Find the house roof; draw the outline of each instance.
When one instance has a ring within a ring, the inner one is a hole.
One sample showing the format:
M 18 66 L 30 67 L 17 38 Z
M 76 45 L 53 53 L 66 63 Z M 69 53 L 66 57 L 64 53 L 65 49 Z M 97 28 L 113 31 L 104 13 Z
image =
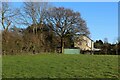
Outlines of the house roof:
M 84 34 L 80 34 L 79 36 L 84 36 L 88 38 L 89 39 L 94 42 L 91 38 Z

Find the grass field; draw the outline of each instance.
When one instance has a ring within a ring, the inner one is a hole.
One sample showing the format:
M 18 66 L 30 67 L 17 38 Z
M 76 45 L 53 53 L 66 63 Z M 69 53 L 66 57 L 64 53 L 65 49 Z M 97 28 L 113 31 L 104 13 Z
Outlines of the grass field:
M 2 63 L 3 63 L 2 67 L 3 73 L 2 77 L 5 78 L 49 78 L 73 78 L 77 77 L 84 78 L 117 78 L 118 76 L 118 56 L 112 55 L 77 55 L 64 55 L 46 54 L 42 54 L 40 55 L 15 55 L 3 56 L 2 59 Z

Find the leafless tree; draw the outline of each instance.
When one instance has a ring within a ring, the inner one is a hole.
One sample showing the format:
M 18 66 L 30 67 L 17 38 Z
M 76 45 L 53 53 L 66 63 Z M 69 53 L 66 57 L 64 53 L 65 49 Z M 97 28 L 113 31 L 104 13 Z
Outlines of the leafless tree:
M 65 9 L 64 7 L 60 7 L 58 8 L 54 7 L 54 8 L 49 9 L 46 13 L 45 21 L 44 21 L 56 34 L 60 37 L 61 41 L 61 51 L 63 54 L 64 44 L 64 39 L 69 31 L 69 33 L 71 33 L 75 34 L 74 35 L 78 33 L 79 34 L 84 34 L 88 35 L 89 33 L 88 29 L 86 25 L 86 23 L 81 17 L 79 12 L 74 12 L 73 10 L 69 9 Z
M 8 31 L 8 30 L 10 27 L 11 26 L 15 25 L 16 19 L 16 18 L 19 14 L 19 10 L 15 8 L 11 7 L 10 8 L 10 3 L 4 2 L 2 4 L 2 9 L 0 11 L 1 15 L 0 18 L 0 22 L 4 31 Z
M 42 26 L 43 22 L 43 18 L 44 14 L 47 9 L 49 4 L 45 2 L 24 2 L 23 10 L 21 12 L 20 21 L 19 21 L 21 25 L 21 22 L 24 26 L 25 25 L 29 26 L 34 25 L 33 32 L 33 33 L 37 33 L 37 28 L 39 27 L 43 27 L 39 25 L 38 27 L 38 24 L 41 24 Z
M 44 27 L 43 24 L 44 26 L 43 21 L 43 17 L 45 16 L 45 12 L 50 6 L 50 4 L 46 2 L 24 2 L 23 7 L 21 10 L 19 19 L 19 23 L 17 24 L 21 24 L 27 27 L 30 27 L 32 30 L 31 38 L 30 39 L 34 41 L 32 42 L 36 42 L 32 44 L 34 44 L 34 48 L 35 47 L 37 47 L 35 44 L 35 43 L 39 44 L 39 46 L 40 46 L 44 45 L 45 41 L 44 40 L 44 34 L 42 30 L 44 30 L 42 28 Z
M 108 48 L 109 46 L 108 42 L 108 38 L 104 38 L 104 46 L 105 54 L 109 53 L 108 52 Z

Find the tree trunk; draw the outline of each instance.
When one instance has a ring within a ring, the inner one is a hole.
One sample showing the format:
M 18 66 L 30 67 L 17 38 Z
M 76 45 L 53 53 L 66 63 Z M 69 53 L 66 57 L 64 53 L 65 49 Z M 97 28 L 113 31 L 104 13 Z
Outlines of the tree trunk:
M 35 33 L 34 26 L 33 28 L 33 35 Z
M 65 39 L 61 38 L 61 53 L 64 53 L 64 40 Z

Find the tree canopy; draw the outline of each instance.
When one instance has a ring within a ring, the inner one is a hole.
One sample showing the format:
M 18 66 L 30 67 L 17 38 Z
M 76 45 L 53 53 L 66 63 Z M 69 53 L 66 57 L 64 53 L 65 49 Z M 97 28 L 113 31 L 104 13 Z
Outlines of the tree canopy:
M 48 27 L 52 29 L 61 39 L 61 51 L 63 54 L 64 42 L 64 38 L 69 34 L 67 33 L 72 33 L 74 35 L 78 34 L 82 34 L 89 35 L 89 31 L 87 27 L 86 23 L 81 17 L 79 12 L 74 12 L 73 10 L 64 8 L 64 7 L 55 7 L 51 9 L 49 9 L 46 13 L 46 14 L 44 22 L 47 26 L 48 24 Z
M 31 51 L 36 52 L 56 51 L 57 46 L 58 47 L 61 47 L 61 50 L 59 50 L 63 53 L 64 46 L 65 47 L 69 47 L 74 45 L 74 36 L 80 34 L 89 35 L 90 33 L 85 20 L 81 18 L 80 12 L 75 12 L 74 10 L 62 7 L 52 7 L 48 4 L 50 3 L 42 2 L 38 3 L 34 2 L 24 2 L 22 7 L 17 9 L 15 9 L 11 6 L 9 6 L 9 3 L 3 3 L 2 6 L 3 7 L 2 12 L 1 22 L 3 29 L 3 51 L 8 52 L 12 52 L 10 53 L 17 52 L 22 52 L 26 51 L 27 52 Z M 22 29 L 21 28 L 20 26 L 27 26 L 26 28 Z M 4 33 L 5 30 L 9 31 L 6 33 Z M 12 44 L 12 48 L 7 46 L 11 46 Z M 16 23 L 17 25 L 13 24 Z

